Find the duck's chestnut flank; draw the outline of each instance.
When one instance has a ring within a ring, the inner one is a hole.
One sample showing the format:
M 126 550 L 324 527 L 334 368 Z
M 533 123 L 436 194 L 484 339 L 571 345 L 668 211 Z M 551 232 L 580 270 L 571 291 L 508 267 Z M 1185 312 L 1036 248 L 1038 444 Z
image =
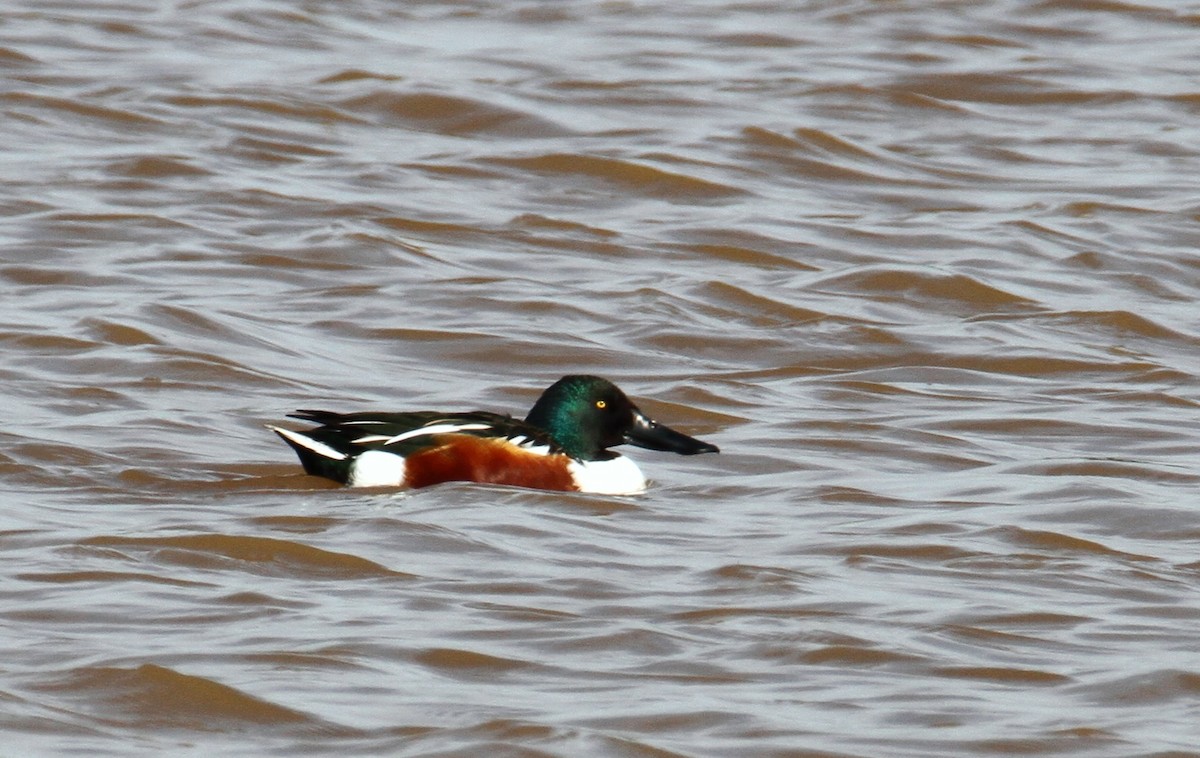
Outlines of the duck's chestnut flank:
M 452 435 L 443 442 L 409 455 L 405 460 L 406 473 L 404 486 L 418 488 L 450 481 L 464 481 L 528 487 L 549 490 L 575 491 L 578 487 L 563 457 L 549 456 L 528 450 L 499 438 L 485 438 L 466 435 Z

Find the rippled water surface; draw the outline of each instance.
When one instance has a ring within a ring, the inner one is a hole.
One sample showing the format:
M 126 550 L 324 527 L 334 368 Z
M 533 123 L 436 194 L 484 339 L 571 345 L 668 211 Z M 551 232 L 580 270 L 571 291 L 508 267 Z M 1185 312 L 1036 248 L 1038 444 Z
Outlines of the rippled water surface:
M 0 151 L 0 382 L 6 421 L 0 429 L 0 726 L 10 755 L 815 756 L 1200 756 L 1200 30 L 1198 5 L 1087 0 L 767 2 L 516 2 L 13 0 L 0 17 L 3 147 Z M 293 454 L 263 427 L 299 407 L 524 411 L 554 378 L 583 371 L 611 377 L 660 420 L 722 446 L 721 455 L 689 458 L 632 450 L 653 484 L 645 496 L 618 498 L 454 485 L 406 493 L 343 490 L 302 474 Z

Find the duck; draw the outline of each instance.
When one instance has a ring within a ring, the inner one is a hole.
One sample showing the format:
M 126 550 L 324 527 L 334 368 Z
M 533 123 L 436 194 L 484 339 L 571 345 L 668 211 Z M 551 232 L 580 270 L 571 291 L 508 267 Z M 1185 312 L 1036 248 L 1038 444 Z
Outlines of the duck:
M 630 496 L 644 492 L 648 481 L 634 461 L 610 449 L 623 444 L 688 456 L 719 451 L 718 447 L 666 426 L 645 415 L 613 382 L 594 375 L 567 375 L 545 389 L 524 419 L 487 411 L 449 412 L 426 411 L 341 413 L 319 410 L 298 410 L 287 416 L 319 425 L 302 431 L 267 425 L 297 453 L 305 472 L 353 487 L 421 488 L 448 482 L 470 482 L 547 490 Z

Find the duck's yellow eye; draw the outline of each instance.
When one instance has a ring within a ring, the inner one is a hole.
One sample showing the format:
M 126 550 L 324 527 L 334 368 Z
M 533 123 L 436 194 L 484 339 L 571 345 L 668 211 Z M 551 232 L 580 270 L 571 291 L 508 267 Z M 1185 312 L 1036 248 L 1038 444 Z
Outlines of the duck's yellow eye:
M 595 407 L 599 409 L 603 409 L 607 407 L 607 404 L 605 400 L 596 400 Z

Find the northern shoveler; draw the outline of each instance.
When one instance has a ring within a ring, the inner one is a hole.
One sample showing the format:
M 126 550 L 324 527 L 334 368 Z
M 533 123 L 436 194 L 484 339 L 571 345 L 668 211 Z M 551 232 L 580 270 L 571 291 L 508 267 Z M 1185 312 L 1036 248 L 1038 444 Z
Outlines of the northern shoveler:
M 391 486 L 422 487 L 450 481 L 481 482 L 543 489 L 611 494 L 634 494 L 645 490 L 646 478 L 632 461 L 608 448 L 626 443 L 645 448 L 688 455 L 719 451 L 717 447 L 674 430 L 647 417 L 613 383 L 595 376 L 565 376 L 543 392 L 523 422 L 502 414 L 479 411 L 459 413 L 419 412 L 389 413 L 362 412 L 345 414 L 315 410 L 300 410 L 289 416 L 319 423 L 318 427 L 303 432 L 269 426 L 295 450 L 306 472 L 353 486 Z

